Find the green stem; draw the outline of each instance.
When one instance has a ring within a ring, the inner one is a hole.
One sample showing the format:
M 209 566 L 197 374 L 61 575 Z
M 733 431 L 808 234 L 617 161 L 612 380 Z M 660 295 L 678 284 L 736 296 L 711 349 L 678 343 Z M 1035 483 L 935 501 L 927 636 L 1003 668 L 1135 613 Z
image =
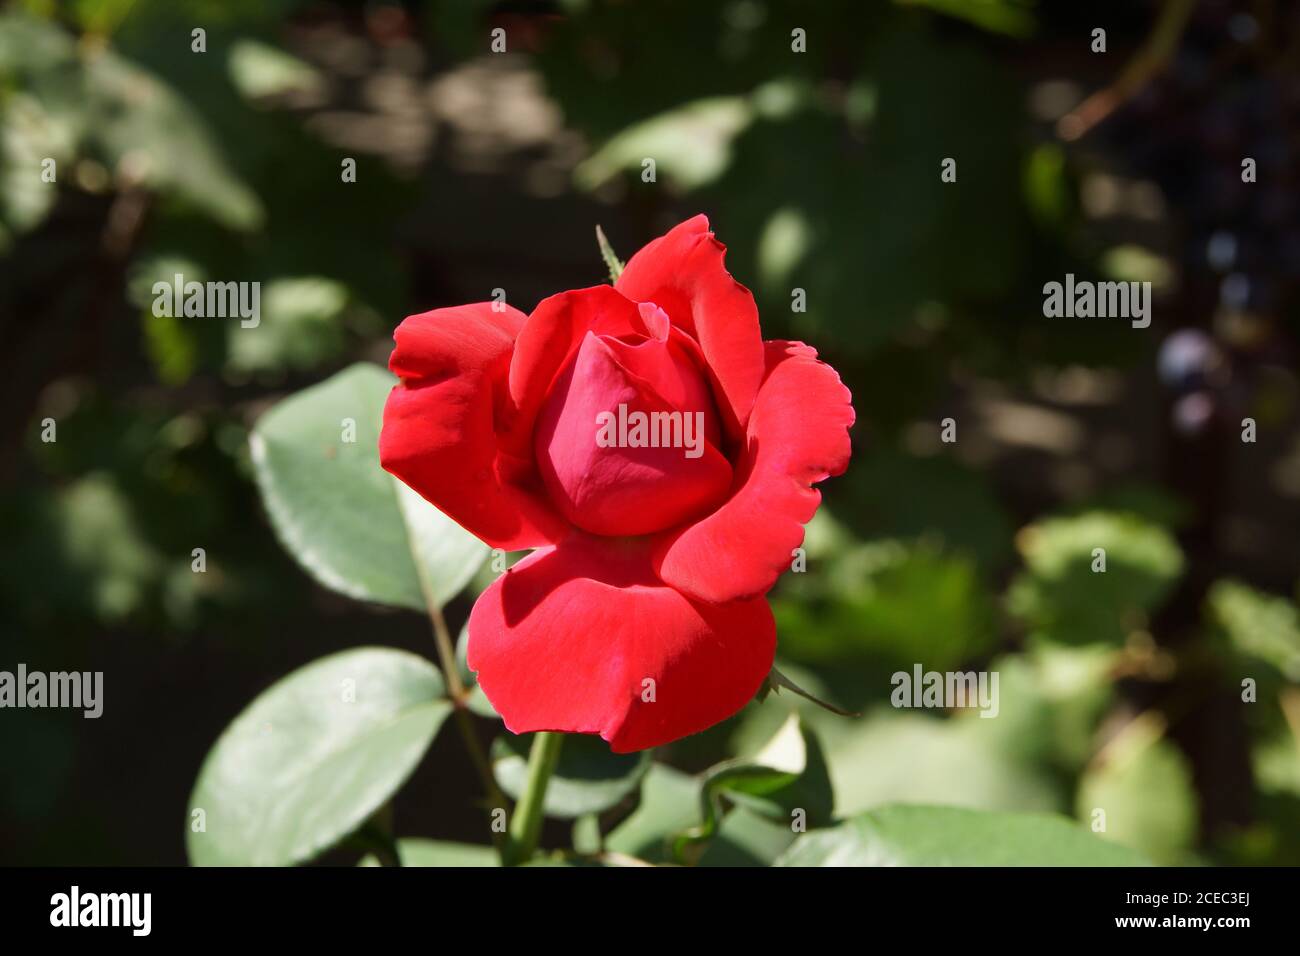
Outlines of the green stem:
M 434 602 L 428 601 L 428 609 L 435 636 L 435 642 L 454 709 L 454 720 L 465 744 L 467 752 L 482 783 L 488 804 L 489 819 L 493 810 L 506 807 L 506 798 L 496 783 L 488 760 L 475 731 L 472 717 L 467 708 L 468 695 L 461 679 L 450 632 L 440 608 Z M 504 841 L 496 831 L 490 828 L 494 845 L 504 857 Z
M 506 865 L 518 865 L 528 861 L 536 850 L 541 831 L 546 790 L 551 776 L 557 764 L 564 734 L 552 732 L 539 732 L 535 736 L 530 750 L 526 782 L 510 821 L 503 858 Z

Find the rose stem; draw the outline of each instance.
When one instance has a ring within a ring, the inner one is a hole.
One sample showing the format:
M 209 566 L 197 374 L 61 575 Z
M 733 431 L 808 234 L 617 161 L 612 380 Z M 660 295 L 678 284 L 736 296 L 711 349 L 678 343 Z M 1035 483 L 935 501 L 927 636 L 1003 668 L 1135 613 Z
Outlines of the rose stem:
M 454 710 L 455 719 L 470 758 L 480 778 L 489 804 L 488 812 L 490 819 L 494 809 L 506 809 L 506 798 L 497 785 L 474 727 L 471 715 L 467 708 L 468 695 L 461 679 L 453 645 L 447 624 L 441 610 L 434 601 L 425 600 L 433 627 L 435 641 Z M 504 842 L 501 834 L 493 827 L 489 827 L 493 842 L 499 852 L 504 853 Z
M 536 849 L 541 830 L 545 795 L 550 778 L 557 764 L 564 734 L 556 732 L 539 732 L 534 737 L 530 751 L 526 781 L 510 822 L 503 860 L 508 865 L 518 865 L 530 859 Z

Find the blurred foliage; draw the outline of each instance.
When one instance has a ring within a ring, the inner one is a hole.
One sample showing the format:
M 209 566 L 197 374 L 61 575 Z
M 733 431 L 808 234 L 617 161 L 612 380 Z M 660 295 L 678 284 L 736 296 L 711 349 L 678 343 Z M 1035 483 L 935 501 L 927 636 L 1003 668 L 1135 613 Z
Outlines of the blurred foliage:
M 1246 655 L 1270 664 L 1292 682 L 1300 681 L 1300 611 L 1291 600 L 1264 594 L 1239 582 L 1226 580 L 1217 583 L 1208 596 L 1208 607 L 1213 620 L 1222 630 L 1234 648 Z
M 1012 613 L 1024 620 L 1036 637 L 1065 643 L 1122 642 L 1132 631 L 1146 629 L 1146 613 L 1153 609 L 1181 574 L 1184 559 L 1169 532 L 1134 515 L 1091 512 L 1075 516 L 1047 520 L 1025 527 L 1015 538 L 1027 569 L 1013 581 L 1007 600 Z

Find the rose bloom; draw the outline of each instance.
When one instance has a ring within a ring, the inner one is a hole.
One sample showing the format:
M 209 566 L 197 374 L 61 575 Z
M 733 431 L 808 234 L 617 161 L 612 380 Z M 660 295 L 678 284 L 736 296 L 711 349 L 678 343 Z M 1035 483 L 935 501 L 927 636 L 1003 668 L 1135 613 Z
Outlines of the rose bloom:
M 409 317 L 397 328 L 390 368 L 400 379 L 387 400 L 380 442 L 382 466 L 492 548 L 537 549 L 497 579 L 477 600 L 469 621 L 468 665 L 511 732 L 556 731 L 600 734 L 616 752 L 637 751 L 699 732 L 736 713 L 760 689 L 774 662 L 775 624 L 765 595 L 791 560 L 821 499 L 813 484 L 845 470 L 850 455 L 851 397 L 833 370 L 803 343 L 762 340 L 754 297 L 724 269 L 724 250 L 701 215 L 679 225 L 632 256 L 616 283 L 560 293 L 542 301 L 529 316 L 496 302 L 439 309 Z M 619 418 L 634 424 L 639 412 L 656 427 L 619 429 Z M 680 430 L 657 441 L 662 423 L 676 419 Z

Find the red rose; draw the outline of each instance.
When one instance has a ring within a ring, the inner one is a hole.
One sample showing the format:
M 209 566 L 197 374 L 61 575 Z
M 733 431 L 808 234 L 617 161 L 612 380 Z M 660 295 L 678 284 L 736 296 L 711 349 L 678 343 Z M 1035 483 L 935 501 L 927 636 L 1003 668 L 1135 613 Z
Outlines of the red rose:
M 630 260 L 616 284 L 560 293 L 541 302 L 529 317 L 503 304 L 484 303 L 441 309 L 406 318 L 396 331 L 390 369 L 402 379 L 387 399 L 380 443 L 382 466 L 488 544 L 508 550 L 537 548 L 480 595 L 469 620 L 468 663 L 509 730 L 599 733 L 618 753 L 650 748 L 702 730 L 734 714 L 755 694 L 774 662 L 775 626 L 765 595 L 786 567 L 821 499 L 814 483 L 844 470 L 850 457 L 851 396 L 834 371 L 802 343 L 762 340 L 753 296 L 724 269 L 724 251 L 701 214 L 652 242 Z

